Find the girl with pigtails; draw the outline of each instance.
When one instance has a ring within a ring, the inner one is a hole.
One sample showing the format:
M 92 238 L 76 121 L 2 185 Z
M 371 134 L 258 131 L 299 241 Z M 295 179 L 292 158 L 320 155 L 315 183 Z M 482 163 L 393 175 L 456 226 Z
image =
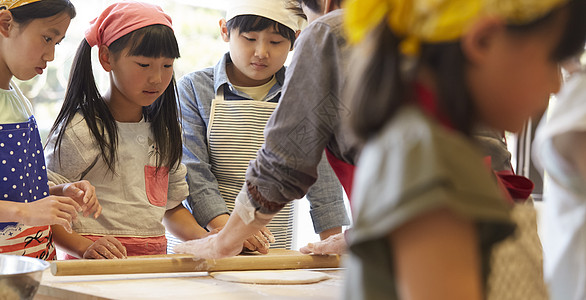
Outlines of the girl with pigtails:
M 47 164 L 49 169 L 57 174 L 55 181 L 62 182 L 84 179 L 90 181 L 96 188 L 96 193 L 103 206 L 103 216 L 97 219 L 81 218 L 73 224 L 74 233 L 68 233 L 57 226 L 54 238 L 57 245 L 67 253 L 67 258 L 123 258 L 131 255 L 166 254 L 165 228 L 182 240 L 198 239 L 208 233 L 197 224 L 191 214 L 182 204 L 188 193 L 185 165 L 181 164 L 182 146 L 173 69 L 173 63 L 180 55 L 170 18 L 157 6 L 141 2 L 125 1 L 108 6 L 92 23 L 78 49 L 73 65 L 63 106 L 53 126 L 47 145 Z M 98 58 L 103 70 L 109 73 L 109 89 L 103 95 L 98 91 L 92 71 L 91 49 L 98 46 Z

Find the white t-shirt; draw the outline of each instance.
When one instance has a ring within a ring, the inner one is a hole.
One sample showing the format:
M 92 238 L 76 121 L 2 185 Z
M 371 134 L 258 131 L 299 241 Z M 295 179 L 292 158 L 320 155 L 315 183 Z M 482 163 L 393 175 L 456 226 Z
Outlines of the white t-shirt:
M 0 89 L 0 124 L 4 124 L 26 122 L 32 114 L 32 105 L 15 84 L 12 81 L 10 84 L 10 90 Z
M 45 153 L 46 162 L 50 180 L 56 183 L 74 182 L 83 179 L 90 181 L 96 190 L 96 194 L 103 209 L 102 214 L 98 219 L 80 216 L 73 224 L 73 229 L 79 234 L 124 236 L 129 237 L 153 237 L 165 235 L 165 228 L 161 222 L 166 211 L 179 205 L 188 196 L 188 186 L 185 178 L 187 170 L 183 164 L 169 171 L 168 180 L 156 181 L 149 175 L 156 163 L 158 155 L 149 123 L 142 120 L 137 123 L 125 123 L 117 122 L 118 134 L 117 160 L 114 174 L 108 170 L 107 165 L 100 155 L 100 150 L 83 117 L 78 113 L 68 125 L 59 148 L 55 147 L 56 133 L 48 137 Z M 154 190 L 161 190 L 168 188 L 164 195 L 156 195 L 150 192 Z M 161 171 L 158 175 L 164 178 L 165 172 Z

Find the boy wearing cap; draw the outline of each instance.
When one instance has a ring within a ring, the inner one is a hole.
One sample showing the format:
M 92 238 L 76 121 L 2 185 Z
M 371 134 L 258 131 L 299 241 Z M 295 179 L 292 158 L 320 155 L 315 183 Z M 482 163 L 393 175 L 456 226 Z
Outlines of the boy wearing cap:
M 224 227 L 235 199 L 243 184 L 249 161 L 254 158 L 264 141 L 263 132 L 266 122 L 279 101 L 285 74 L 284 64 L 304 21 L 286 8 L 285 0 L 241 0 L 233 3 L 228 10 L 226 18 L 220 21 L 221 36 L 229 45 L 229 50 L 215 66 L 188 74 L 178 81 L 178 91 L 182 112 L 182 122 L 184 131 L 183 162 L 187 167 L 187 178 L 190 190 L 187 201 L 197 222 L 211 230 Z M 318 169 L 318 180 L 308 193 L 315 230 L 322 239 L 341 231 L 341 226 L 350 224 L 343 202 L 341 186 L 324 157 Z M 273 247 L 290 248 L 292 231 L 292 208 L 289 204 L 268 226 L 277 239 Z M 266 230 L 256 234 L 244 243 L 245 248 L 266 253 L 271 234 Z

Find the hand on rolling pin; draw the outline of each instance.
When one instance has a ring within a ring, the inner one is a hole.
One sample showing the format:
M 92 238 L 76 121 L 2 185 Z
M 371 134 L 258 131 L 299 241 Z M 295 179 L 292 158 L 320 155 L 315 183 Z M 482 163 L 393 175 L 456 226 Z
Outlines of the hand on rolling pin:
M 275 238 L 268 228 L 265 225 L 261 230 L 254 234 L 246 240 L 244 242 L 243 246 L 244 250 L 253 251 L 257 251 L 263 254 L 267 254 L 269 250 L 270 244 L 275 242 Z
M 191 254 L 201 258 L 206 258 L 213 259 L 227 257 L 236 255 L 240 253 L 245 249 L 253 251 L 259 251 L 260 253 L 267 254 L 270 243 L 274 243 L 274 237 L 266 227 L 254 234 L 248 239 L 254 239 L 253 243 L 245 241 L 243 245 L 236 245 L 234 244 L 226 246 L 225 242 L 223 246 L 218 246 L 218 241 L 222 239 L 217 232 L 223 228 L 217 228 L 204 238 L 184 242 L 175 246 L 173 250 L 176 253 Z
M 104 236 L 97 240 L 91 245 L 88 247 L 83 256 L 84 259 L 109 259 L 126 258 L 127 253 L 125 247 L 115 238 L 111 236 Z
M 267 254 L 271 243 L 275 242 L 274 236 L 266 226 L 260 230 L 256 233 L 251 236 L 246 240 L 244 242 L 242 252 L 252 252 L 257 251 L 263 254 Z M 211 231 L 208 235 L 212 234 L 217 233 L 225 227 L 221 226 Z
M 237 255 L 242 249 L 242 245 L 235 245 L 230 249 L 230 253 L 226 254 L 223 254 L 218 251 L 219 247 L 217 246 L 219 238 L 218 239 L 219 234 L 212 234 L 206 237 L 199 239 L 192 240 L 180 243 L 176 245 L 173 249 L 174 252 L 178 254 L 191 254 L 197 257 L 201 258 L 210 259 L 214 259 Z
M 304 247 L 300 248 L 300 252 L 304 254 L 321 254 L 319 255 L 328 254 L 336 254 L 340 255 L 346 252 L 347 245 L 344 233 L 340 233 L 333 235 L 322 241 L 311 243 Z
M 219 233 L 200 239 L 193 240 L 182 243 L 174 247 L 175 253 L 182 253 L 191 254 L 200 258 L 213 259 L 234 256 L 240 253 L 243 248 L 244 241 L 260 231 L 269 223 L 274 215 L 265 215 L 257 212 L 253 221 L 246 224 L 239 214 L 239 202 L 237 202 L 234 211 L 238 213 L 231 214 L 224 228 Z M 263 231 L 264 238 L 270 240 Z M 240 207 L 240 211 L 245 210 Z

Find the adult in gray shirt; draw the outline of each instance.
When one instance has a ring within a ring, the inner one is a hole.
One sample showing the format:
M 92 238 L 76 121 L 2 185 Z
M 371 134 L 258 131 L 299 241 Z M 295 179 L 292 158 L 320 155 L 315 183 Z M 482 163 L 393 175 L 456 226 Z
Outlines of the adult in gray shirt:
M 232 61 L 232 53 L 226 53 L 216 66 L 191 73 L 183 77 L 178 83 L 178 92 L 182 109 L 182 121 L 185 134 L 183 163 L 187 166 L 188 172 L 187 178 L 190 189 L 188 203 L 194 216 L 200 225 L 213 229 L 223 226 L 228 218 L 229 208 L 244 181 L 244 172 L 248 163 L 247 159 L 230 159 L 226 172 L 240 168 L 240 162 L 244 163 L 242 167 L 242 177 L 222 174 L 220 163 L 214 156 L 247 157 L 246 147 L 253 151 L 251 158 L 255 156 L 257 148 L 251 147 L 247 137 L 244 145 L 235 141 L 241 135 L 253 136 L 257 133 L 262 134 L 262 127 L 253 127 L 262 123 L 258 120 L 265 110 L 270 115 L 270 102 L 279 102 L 286 69 L 282 66 L 273 77 L 277 80 L 263 99 L 255 99 L 239 88 L 238 83 L 230 78 L 230 68 L 237 68 L 237 64 Z M 349 221 L 342 197 L 342 188 L 325 158 L 319 163 L 317 183 L 309 190 L 307 197 L 311 205 L 311 212 L 315 230 L 323 239 L 332 234 L 341 232 L 341 226 L 349 225 Z M 266 17 L 267 27 L 280 20 L 272 20 L 274 14 L 251 10 L 247 15 L 231 19 L 221 30 L 230 43 L 242 33 L 255 32 L 261 28 L 248 28 L 246 24 L 256 24 L 259 18 Z M 214 125 L 225 136 L 232 136 L 225 141 L 221 137 L 214 139 Z M 295 115 L 284 114 L 280 117 L 290 120 L 298 120 Z M 221 114 L 238 114 L 238 121 L 235 115 L 231 116 L 230 120 L 222 119 Z M 222 103 L 229 103 L 230 107 L 223 111 Z M 241 18 L 252 19 L 256 22 L 244 22 Z M 239 181 L 233 193 L 231 186 Z M 245 132 L 241 132 L 238 127 L 246 127 Z M 245 243 L 245 247 L 255 246 L 251 243 Z M 281 243 L 277 237 L 277 245 L 289 245 Z M 237 103 L 245 103 L 243 107 Z M 249 102 L 254 99 L 259 101 Z
M 344 85 L 346 63 L 350 54 L 343 31 L 343 14 L 338 1 L 321 1 L 300 1 L 310 20 L 310 25 L 304 29 L 296 43 L 296 48 L 291 64 L 286 72 L 285 80 L 279 105 L 268 122 L 265 132 L 266 141 L 259 152 L 256 159 L 250 163 L 246 176 L 246 182 L 236 200 L 236 207 L 223 230 L 218 234 L 202 240 L 186 242 L 177 246 L 174 251 L 180 252 L 193 253 L 200 257 L 217 258 L 239 254 L 243 241 L 271 220 L 276 213 L 292 200 L 302 198 L 317 179 L 317 167 L 325 148 L 331 163 L 348 166 L 347 171 L 336 172 L 339 178 L 351 179 L 350 169 L 355 163 L 360 151 L 361 145 L 357 143 L 350 131 L 342 127 L 341 118 L 350 112 L 341 102 L 341 95 Z M 328 12 L 311 23 L 311 18 L 321 12 Z M 348 192 L 350 186 L 343 183 L 352 181 L 345 179 L 342 183 Z M 305 3 L 312 3 L 315 7 L 308 7 Z

